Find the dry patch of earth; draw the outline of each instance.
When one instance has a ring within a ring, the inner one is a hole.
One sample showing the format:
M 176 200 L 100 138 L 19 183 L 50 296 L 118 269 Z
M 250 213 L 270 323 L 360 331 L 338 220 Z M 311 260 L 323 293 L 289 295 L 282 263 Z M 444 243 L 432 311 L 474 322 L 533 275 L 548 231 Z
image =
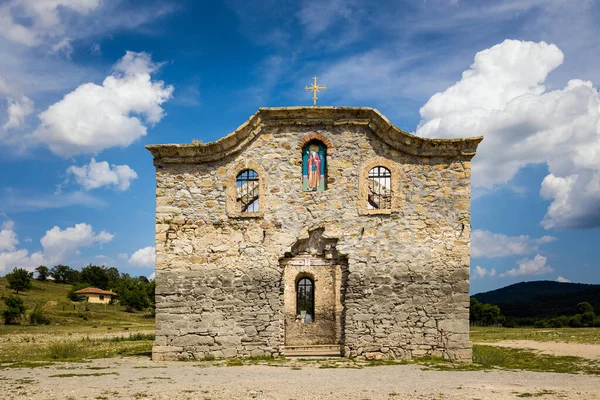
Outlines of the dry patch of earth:
M 585 400 L 600 398 L 600 376 L 499 370 L 479 371 L 438 371 L 425 368 L 418 364 L 365 367 L 360 369 L 344 367 L 344 362 L 327 361 L 328 368 L 323 368 L 324 363 L 307 361 L 291 361 L 274 365 L 216 366 L 200 362 L 153 362 L 145 356 L 96 360 L 78 363 L 62 363 L 36 368 L 7 368 L 0 371 L 0 391 L 3 399 L 235 399 L 400 399 L 500 400 L 526 398 Z

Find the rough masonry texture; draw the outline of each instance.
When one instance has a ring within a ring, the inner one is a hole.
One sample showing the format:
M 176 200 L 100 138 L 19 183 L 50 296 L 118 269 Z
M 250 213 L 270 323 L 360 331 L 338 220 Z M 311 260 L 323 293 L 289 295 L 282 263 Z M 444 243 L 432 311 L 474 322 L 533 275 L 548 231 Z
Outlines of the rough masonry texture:
M 482 137 L 459 139 L 423 139 L 399 130 L 377 111 L 369 108 L 296 107 L 261 109 L 234 132 L 213 143 L 149 145 L 156 168 L 156 342 L 152 352 L 155 360 L 194 359 L 286 354 L 286 350 L 300 346 L 337 345 L 342 356 L 351 357 L 406 359 L 418 356 L 433 355 L 469 362 L 472 356 L 469 335 L 470 192 L 471 160 Z M 302 191 L 302 145 L 317 139 L 327 147 L 326 191 L 320 192 Z M 369 184 L 367 173 L 375 166 L 385 166 L 391 173 L 390 197 L 385 209 L 368 208 Z M 308 325 L 295 322 L 296 281 L 304 276 L 312 278 L 315 288 L 315 321 Z M 249 168 L 259 174 L 258 186 L 251 196 L 258 196 L 258 212 L 245 212 L 239 208 L 235 176 Z

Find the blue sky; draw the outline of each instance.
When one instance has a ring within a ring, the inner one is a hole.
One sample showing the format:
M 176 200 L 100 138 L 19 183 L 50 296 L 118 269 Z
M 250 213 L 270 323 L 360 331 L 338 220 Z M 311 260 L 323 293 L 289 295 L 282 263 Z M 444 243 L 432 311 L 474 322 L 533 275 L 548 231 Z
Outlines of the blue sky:
M 311 105 L 311 94 L 303 90 L 315 74 L 329 89 L 319 95 L 321 105 L 375 107 L 402 129 L 427 137 L 486 136 L 473 163 L 472 240 L 472 293 L 482 292 L 524 280 L 555 279 L 600 284 L 597 244 L 600 236 L 600 105 L 597 88 L 600 79 L 600 27 L 596 24 L 600 10 L 598 1 L 517 1 L 491 2 L 447 0 L 371 2 L 365 1 L 274 1 L 248 2 L 60 0 L 51 3 L 31 0 L 1 0 L 0 5 L 0 153 L 0 275 L 17 266 L 67 264 L 79 269 L 88 263 L 112 265 L 138 276 L 153 274 L 154 214 L 154 168 L 145 144 L 213 141 L 235 129 L 260 107 Z

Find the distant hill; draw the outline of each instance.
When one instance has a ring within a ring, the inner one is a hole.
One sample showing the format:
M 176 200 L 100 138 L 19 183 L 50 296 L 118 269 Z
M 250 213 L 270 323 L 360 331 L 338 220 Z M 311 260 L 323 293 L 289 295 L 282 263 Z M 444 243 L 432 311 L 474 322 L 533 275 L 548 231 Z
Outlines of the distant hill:
M 588 301 L 593 307 L 596 313 L 600 315 L 600 285 L 573 283 L 563 283 L 552 281 L 534 281 L 532 282 L 523 282 L 511 285 L 492 291 L 476 294 L 472 297 L 483 303 L 488 303 L 498 305 L 505 316 L 510 317 L 549 317 L 563 315 L 573 315 L 577 313 L 576 307 L 579 302 Z

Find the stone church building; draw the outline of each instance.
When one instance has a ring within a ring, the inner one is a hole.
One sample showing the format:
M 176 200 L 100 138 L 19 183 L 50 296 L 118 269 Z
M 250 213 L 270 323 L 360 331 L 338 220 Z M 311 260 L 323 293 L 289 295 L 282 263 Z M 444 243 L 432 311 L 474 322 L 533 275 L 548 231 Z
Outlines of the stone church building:
M 291 107 L 287 108 L 263 108 L 232 133 L 213 143 L 149 145 L 156 169 L 156 341 L 152 351 L 154 360 L 198 359 L 260 355 L 335 355 L 349 357 L 404 359 L 432 355 L 470 362 L 471 356 L 469 333 L 470 193 L 471 160 L 482 137 L 459 139 L 427 139 L 413 136 L 393 126 L 379 111 L 369 108 L 331 107 Z

